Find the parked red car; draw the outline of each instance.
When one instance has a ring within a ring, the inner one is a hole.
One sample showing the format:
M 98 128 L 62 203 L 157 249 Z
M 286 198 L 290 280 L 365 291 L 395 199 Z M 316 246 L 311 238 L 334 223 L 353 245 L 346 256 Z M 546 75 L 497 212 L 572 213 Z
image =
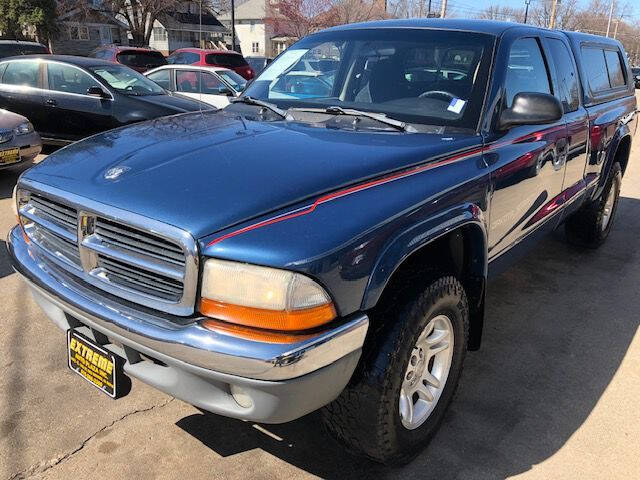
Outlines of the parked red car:
M 255 71 L 241 54 L 234 51 L 226 50 L 216 50 L 193 48 L 182 48 L 174 51 L 167 59 L 169 64 L 181 64 L 205 66 L 223 67 L 234 71 L 249 81 L 255 77 Z
M 113 45 L 98 47 L 88 56 L 123 64 L 141 73 L 146 71 L 166 64 L 167 61 L 160 51 L 148 48 Z

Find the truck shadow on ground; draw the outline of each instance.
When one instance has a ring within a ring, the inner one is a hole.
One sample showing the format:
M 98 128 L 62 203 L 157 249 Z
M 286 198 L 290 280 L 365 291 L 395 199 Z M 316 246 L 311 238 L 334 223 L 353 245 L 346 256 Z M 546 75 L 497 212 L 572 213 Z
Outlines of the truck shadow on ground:
M 565 243 L 563 233 L 557 232 L 543 241 L 524 259 L 489 284 L 487 315 L 482 350 L 468 353 L 461 386 L 441 429 L 429 446 L 409 466 L 389 468 L 350 456 L 323 432 L 319 415 L 315 413 L 288 424 L 263 426 L 270 435 L 248 423 L 204 413 L 182 418 L 177 425 L 224 458 L 257 448 L 305 471 L 326 478 L 435 478 L 439 479 L 502 478 L 520 473 L 554 455 L 588 417 L 617 370 L 638 328 L 640 270 L 636 261 L 637 240 L 640 236 L 640 200 L 621 198 L 615 228 L 606 245 L 596 251 L 579 251 Z

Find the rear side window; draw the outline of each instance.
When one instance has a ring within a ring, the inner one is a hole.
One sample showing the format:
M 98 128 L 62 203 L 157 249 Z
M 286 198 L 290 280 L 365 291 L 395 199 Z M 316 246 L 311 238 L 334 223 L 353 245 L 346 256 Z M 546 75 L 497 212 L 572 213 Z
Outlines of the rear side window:
M 579 106 L 579 85 L 577 75 L 573 61 L 567 47 L 562 41 L 555 39 L 549 39 L 550 50 L 557 70 L 563 104 L 565 112 L 571 112 L 576 110 Z
M 118 61 L 125 65 L 133 67 L 139 67 L 151 69 L 166 64 L 166 60 L 160 52 L 155 52 L 151 51 L 147 52 L 141 51 L 123 51 L 117 55 Z
M 594 47 L 582 47 L 582 56 L 584 64 L 584 69 L 587 75 L 590 89 L 592 93 L 598 93 L 610 89 L 609 77 L 603 49 Z
M 548 71 L 537 40 L 533 38 L 524 38 L 515 41 L 511 48 L 507 69 L 505 85 L 506 95 L 506 104 L 507 108 L 511 107 L 515 96 L 519 93 L 525 92 L 544 93 L 551 94 Z
M 608 71 L 610 84 L 612 88 L 624 86 L 625 84 L 625 78 L 622 65 L 620 56 L 618 51 L 609 50 L 605 50 L 604 52 Z
M 39 75 L 39 63 L 34 61 L 17 61 L 9 63 L 5 72 L 2 78 L 2 83 L 13 85 L 27 86 L 37 88 L 39 85 L 38 79 Z
M 243 56 L 236 54 L 207 54 L 205 58 L 206 64 L 213 65 L 218 65 L 231 68 L 244 66 L 248 65 L 246 61 Z

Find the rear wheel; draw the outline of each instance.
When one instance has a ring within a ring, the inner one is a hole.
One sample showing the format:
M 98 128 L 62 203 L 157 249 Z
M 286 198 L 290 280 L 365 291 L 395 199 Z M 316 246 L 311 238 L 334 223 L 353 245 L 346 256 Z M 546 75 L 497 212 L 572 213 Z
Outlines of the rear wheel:
M 453 277 L 444 277 L 405 299 L 388 310 L 382 327 L 368 338 L 359 368 L 350 384 L 335 401 L 322 410 L 326 428 L 351 451 L 383 463 L 405 463 L 422 449 L 434 435 L 455 392 L 461 373 L 467 346 L 469 314 L 466 296 L 462 285 Z
M 611 231 L 618 203 L 622 177 L 620 164 L 616 162 L 612 167 L 608 178 L 600 197 L 588 203 L 568 218 L 565 223 L 565 232 L 570 243 L 589 248 L 597 248 L 604 243 Z

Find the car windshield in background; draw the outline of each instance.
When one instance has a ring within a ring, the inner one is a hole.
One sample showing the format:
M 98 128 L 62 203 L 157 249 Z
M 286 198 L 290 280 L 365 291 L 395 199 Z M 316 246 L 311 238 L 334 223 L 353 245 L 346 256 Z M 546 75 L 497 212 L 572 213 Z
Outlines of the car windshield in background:
M 270 102 L 281 108 L 324 108 L 333 106 L 386 114 L 390 117 L 408 122 L 476 129 L 486 89 L 495 37 L 485 34 L 444 30 L 388 29 L 362 29 L 325 32 L 310 36 L 293 45 L 270 64 L 244 92 L 247 96 Z
M 117 65 L 109 65 L 107 66 L 100 66 L 92 67 L 91 71 L 97 75 L 120 93 L 128 95 L 138 96 L 157 95 L 166 94 L 165 90 L 157 84 L 135 71 L 129 68 Z
M 238 54 L 207 54 L 205 58 L 205 62 L 210 65 L 217 65 L 234 68 L 235 67 L 239 67 L 247 65 L 247 62 L 244 57 Z
M 118 61 L 124 65 L 136 68 L 146 68 L 150 69 L 167 64 L 167 62 L 163 55 L 159 52 L 155 52 L 149 51 L 150 52 L 128 51 L 124 51 L 117 54 Z
M 0 44 L 0 58 L 23 55 L 40 54 L 45 54 L 49 53 L 46 47 L 41 45 L 9 44 Z
M 246 86 L 247 80 L 238 74 L 232 71 L 217 71 L 218 75 L 226 82 L 229 84 L 238 92 L 242 91 Z

